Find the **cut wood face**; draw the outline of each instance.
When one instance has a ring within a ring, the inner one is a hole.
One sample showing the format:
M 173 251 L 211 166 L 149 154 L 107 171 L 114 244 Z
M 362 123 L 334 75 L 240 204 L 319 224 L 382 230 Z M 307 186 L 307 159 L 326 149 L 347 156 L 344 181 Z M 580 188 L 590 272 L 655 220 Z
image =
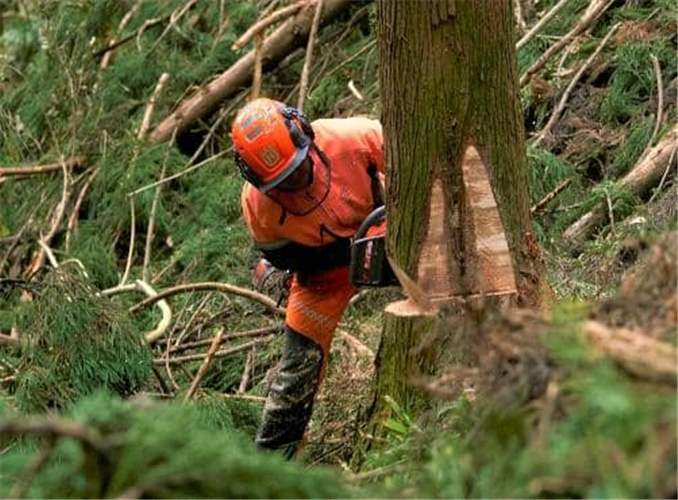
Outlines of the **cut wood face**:
M 454 297 L 474 295 L 497 295 L 515 293 L 517 289 L 512 261 L 503 226 L 486 166 L 475 146 L 469 145 L 465 151 L 461 167 L 464 189 L 462 190 L 464 199 L 457 206 L 464 206 L 458 216 L 463 220 L 453 225 L 449 219 L 455 215 L 446 210 L 446 194 L 441 181 L 436 178 L 432 184 L 427 232 L 422 245 L 417 271 L 418 283 L 431 300 L 443 302 Z M 453 239 L 461 238 L 462 244 L 456 247 L 463 249 L 463 263 L 454 257 L 459 252 L 452 249 Z M 454 228 L 463 234 L 447 234 L 446 228 Z

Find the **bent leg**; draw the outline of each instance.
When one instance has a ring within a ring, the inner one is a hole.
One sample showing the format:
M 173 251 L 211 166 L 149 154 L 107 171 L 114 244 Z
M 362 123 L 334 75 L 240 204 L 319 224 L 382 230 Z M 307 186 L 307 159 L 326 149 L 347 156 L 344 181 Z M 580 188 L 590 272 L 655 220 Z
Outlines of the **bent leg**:
M 281 449 L 288 458 L 292 456 L 302 439 L 312 413 L 314 398 L 320 382 L 320 374 L 323 363 L 323 350 L 314 342 L 286 326 L 285 337 L 285 344 L 279 370 L 271 383 L 262 418 L 255 440 L 260 447 L 268 449 Z

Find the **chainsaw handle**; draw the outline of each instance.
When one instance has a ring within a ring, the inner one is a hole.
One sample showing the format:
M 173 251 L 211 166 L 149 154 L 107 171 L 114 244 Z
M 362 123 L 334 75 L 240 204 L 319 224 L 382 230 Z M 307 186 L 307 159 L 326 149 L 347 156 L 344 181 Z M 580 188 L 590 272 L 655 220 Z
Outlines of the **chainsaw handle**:
M 383 221 L 385 217 L 385 212 L 386 208 L 383 204 L 372 211 L 364 220 L 359 227 L 353 239 L 356 241 L 364 237 L 369 229 L 371 227 Z

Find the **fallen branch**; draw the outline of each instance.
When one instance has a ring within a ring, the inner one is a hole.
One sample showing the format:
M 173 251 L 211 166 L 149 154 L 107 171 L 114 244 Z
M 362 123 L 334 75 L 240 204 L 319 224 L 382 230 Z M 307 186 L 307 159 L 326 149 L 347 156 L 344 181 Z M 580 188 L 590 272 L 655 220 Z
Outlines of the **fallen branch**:
M 219 345 L 225 329 L 222 326 L 217 332 L 213 340 L 208 352 L 195 377 L 192 382 L 190 387 L 184 398 L 184 402 L 187 402 L 191 400 L 198 388 L 198 387 L 214 357 Z
M 669 160 L 676 157 L 672 154 L 676 147 L 676 141 L 678 137 L 678 126 L 674 125 L 672 129 L 666 133 L 660 142 L 638 161 L 631 171 L 617 183 L 619 188 L 628 191 L 642 198 L 661 178 L 667 166 L 671 167 Z M 576 250 L 582 241 L 589 237 L 606 219 L 607 210 L 604 204 L 599 204 L 575 222 L 563 234 L 563 239 L 572 249 Z
M 12 333 L 8 334 L 4 334 L 0 333 L 0 346 L 5 346 L 18 347 L 20 344 L 20 340 L 18 335 L 13 335 L 16 330 L 12 330 Z
M 527 29 L 527 25 L 523 16 L 521 0 L 513 0 L 514 13 L 514 17 L 516 21 L 517 26 L 520 31 L 524 31 Z
M 250 51 L 227 70 L 207 85 L 198 89 L 180 103 L 178 107 L 157 126 L 151 135 L 151 142 L 156 143 L 165 142 L 171 137 L 174 130 L 182 132 L 198 120 L 210 114 L 226 99 L 248 85 L 251 81 L 254 62 L 254 52 Z M 273 67 L 283 59 L 295 48 L 304 43 L 310 30 L 312 20 L 310 9 L 303 8 L 295 16 L 285 22 L 269 36 L 265 40 L 262 48 L 264 56 L 264 67 Z M 351 4 L 351 0 L 326 0 L 322 18 L 323 22 L 328 22 Z
M 253 337 L 253 338 L 265 336 L 281 332 L 284 326 L 278 325 L 275 326 L 265 327 L 241 332 L 237 332 L 226 335 L 221 338 L 221 343 L 236 339 Z M 214 339 L 208 339 L 180 344 L 170 348 L 169 353 L 172 354 L 210 345 Z
M 162 314 L 162 318 L 155 329 L 145 334 L 145 339 L 148 344 L 152 344 L 163 336 L 171 324 L 172 318 L 172 313 L 168 303 L 164 300 L 158 300 L 158 306 Z M 137 288 L 147 294 L 150 298 L 154 298 L 158 295 L 152 287 L 142 280 L 136 280 L 135 285 L 136 283 Z
M 45 256 L 45 248 L 49 248 L 52 239 L 56 233 L 63 217 L 70 194 L 69 189 L 69 172 L 68 167 L 64 161 L 61 165 L 63 173 L 62 197 L 56 207 L 51 219 L 50 227 L 46 235 L 41 234 L 39 240 L 40 248 L 33 258 L 26 276 L 33 276 L 40 268 L 43 265 Z
M 533 215 L 537 214 L 543 210 L 546 205 L 547 205 L 563 191 L 574 181 L 574 177 L 570 177 L 560 182 L 552 191 L 547 194 L 539 201 L 531 207 L 531 214 Z
M 242 344 L 231 348 L 218 351 L 214 354 L 214 358 L 218 358 L 227 356 L 250 349 L 254 346 L 267 343 L 274 339 L 276 336 L 271 335 L 266 337 Z M 196 355 L 189 355 L 177 357 L 164 358 L 158 358 L 153 360 L 153 364 L 162 366 L 167 365 L 175 365 L 195 361 L 202 360 L 205 355 L 198 354 Z
M 169 80 L 170 78 L 169 73 L 164 72 L 160 77 L 156 86 L 146 107 L 142 121 L 137 134 L 137 138 L 141 140 L 145 139 L 147 133 L 150 128 L 150 126 L 155 105 L 163 89 Z
M 652 145 L 661 126 L 663 121 L 664 93 L 661 70 L 657 57 L 653 54 L 651 54 L 651 58 L 657 83 L 658 99 L 656 119 L 652 134 L 648 143 L 648 147 Z
M 253 25 L 242 35 L 238 39 L 231 47 L 232 50 L 237 51 L 239 50 L 257 35 L 263 33 L 266 28 L 295 14 L 304 6 L 308 3 L 307 0 L 303 0 L 282 8 L 278 10 L 258 21 Z
M 528 80 L 546 64 L 551 57 L 556 54 L 576 37 L 595 23 L 598 19 L 614 2 L 614 0 L 593 0 L 583 17 L 570 31 L 555 43 L 531 65 L 521 77 L 519 83 L 522 88 Z
M 545 25 L 572 0 L 559 0 L 561 1 L 557 4 L 538 21 L 516 44 L 516 50 L 519 50 L 523 47 L 538 33 L 542 30 Z
M 249 383 L 250 375 L 252 371 L 254 366 L 254 362 L 256 358 L 256 348 L 252 347 L 248 353 L 245 365 L 238 388 L 237 393 L 241 394 L 245 392 Z
M 124 286 L 128 280 L 133 260 L 136 235 L 136 222 L 135 211 L 134 198 L 129 196 L 130 210 L 130 240 L 124 273 L 121 279 L 119 286 Z
M 0 167 L 0 177 L 35 175 L 36 174 L 51 173 L 60 170 L 64 168 L 71 169 L 82 167 L 85 165 L 85 159 L 81 156 L 75 156 L 62 161 L 43 165 L 34 165 L 14 167 Z
M 301 76 L 297 108 L 303 111 L 303 107 L 308 87 L 308 80 L 312 62 L 314 45 L 323 5 L 323 0 L 315 0 L 315 10 L 307 45 L 305 60 Z
M 607 355 L 611 357 L 625 369 L 636 376 L 645 379 L 675 386 L 677 383 L 678 369 L 676 362 L 678 351 L 675 346 L 657 340 L 653 338 L 625 328 L 611 328 L 597 321 L 589 320 L 583 325 L 583 332 L 587 340 Z
M 565 90 L 558 104 L 554 110 L 549 120 L 543 129 L 538 134 L 536 138 L 532 143 L 532 147 L 536 147 L 548 136 L 564 110 L 570 95 L 575 86 L 589 67 L 605 46 L 611 37 L 619 27 L 621 23 L 616 23 L 610 30 L 598 46 L 581 67 L 572 79 Z
M 240 296 L 257 302 L 263 305 L 272 312 L 278 315 L 285 315 L 285 310 L 277 306 L 275 301 L 267 296 L 249 289 L 243 288 L 225 283 L 215 282 L 200 282 L 174 286 L 161 291 L 157 295 L 148 298 L 131 307 L 129 310 L 130 314 L 135 313 L 153 304 L 158 301 L 177 294 L 194 291 L 218 291 L 224 293 Z
M 99 172 L 99 168 L 95 168 L 92 173 L 85 182 L 79 193 L 70 216 L 69 217 L 66 230 L 65 245 L 66 251 L 68 252 L 70 245 L 70 237 L 76 226 L 79 213 L 81 207 L 87 192 Z
M 141 1 L 139 0 L 132 7 L 123 17 L 120 22 L 118 26 L 118 32 L 122 32 L 129 22 L 139 9 L 141 5 Z M 113 53 L 112 48 L 104 53 L 100 65 L 100 69 L 105 69 L 109 64 Z M 109 43 L 109 47 L 114 47 L 118 40 L 114 36 Z
M 337 330 L 337 334 L 340 339 L 352 350 L 359 356 L 374 359 L 374 352 L 367 346 L 357 338 L 342 330 Z
M 161 338 L 165 334 L 172 322 L 172 311 L 167 301 L 163 300 L 150 285 L 141 280 L 136 280 L 135 284 L 119 285 L 110 289 L 102 290 L 99 294 L 103 296 L 109 296 L 132 291 L 138 291 L 144 293 L 148 296 L 148 300 L 153 300 L 153 303 L 158 302 L 158 307 L 162 313 L 162 317 L 156 328 L 150 331 L 145 334 L 145 339 L 148 344 L 152 344 Z

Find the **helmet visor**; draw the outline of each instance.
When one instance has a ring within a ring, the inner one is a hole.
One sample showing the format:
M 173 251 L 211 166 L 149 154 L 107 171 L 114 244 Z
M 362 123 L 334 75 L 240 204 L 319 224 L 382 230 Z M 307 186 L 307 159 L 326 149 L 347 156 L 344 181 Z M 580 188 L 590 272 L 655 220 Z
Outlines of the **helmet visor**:
M 267 193 L 272 189 L 273 189 L 286 180 L 289 176 L 293 174 L 297 168 L 301 165 L 306 158 L 309 152 L 309 145 L 297 150 L 294 156 L 290 161 L 288 166 L 285 167 L 284 171 L 270 181 L 258 187 L 258 190 L 263 193 Z

